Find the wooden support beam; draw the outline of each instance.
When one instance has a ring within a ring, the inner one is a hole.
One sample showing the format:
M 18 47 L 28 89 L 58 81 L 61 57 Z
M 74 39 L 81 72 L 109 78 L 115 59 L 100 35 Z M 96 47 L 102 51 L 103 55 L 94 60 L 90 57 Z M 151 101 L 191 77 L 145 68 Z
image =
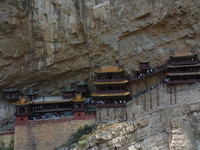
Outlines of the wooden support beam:
M 144 93 L 144 109 L 146 112 L 146 97 Z
M 159 103 L 159 95 L 158 88 L 156 88 L 157 98 L 157 106 L 161 105 Z
M 177 104 L 177 100 L 176 93 L 176 84 L 174 87 L 174 92 L 175 100 L 175 104 Z
M 150 90 L 150 108 L 153 109 L 152 102 L 152 94 Z
M 170 105 L 172 105 L 172 86 L 170 84 Z

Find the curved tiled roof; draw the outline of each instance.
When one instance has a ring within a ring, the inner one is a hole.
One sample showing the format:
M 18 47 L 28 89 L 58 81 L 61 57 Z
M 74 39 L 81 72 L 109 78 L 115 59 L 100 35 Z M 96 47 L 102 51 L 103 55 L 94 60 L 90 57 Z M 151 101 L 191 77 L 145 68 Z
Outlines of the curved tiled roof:
M 197 56 L 197 53 L 185 52 L 181 53 L 174 53 L 176 54 L 169 56 L 173 58 L 174 56 L 174 58 L 177 57 L 186 57 Z
M 121 68 L 116 66 L 102 66 L 99 70 L 95 70 L 94 72 L 99 73 L 107 73 L 120 72 L 124 71 L 125 70 Z
M 120 81 L 106 82 L 100 82 L 94 81 L 93 84 L 98 85 L 111 84 L 123 84 L 128 83 L 128 80 L 122 80 L 124 81 Z

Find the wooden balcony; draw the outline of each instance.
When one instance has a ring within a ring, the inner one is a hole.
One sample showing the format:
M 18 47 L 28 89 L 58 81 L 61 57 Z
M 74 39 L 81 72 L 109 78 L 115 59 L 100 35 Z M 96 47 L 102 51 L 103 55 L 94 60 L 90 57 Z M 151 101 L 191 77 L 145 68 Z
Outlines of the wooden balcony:
M 7 96 L 6 95 L 5 100 L 19 100 L 19 96 Z
M 84 93 L 87 92 L 87 89 L 77 89 L 76 92 L 80 92 Z
M 108 90 L 106 91 L 97 91 L 96 94 L 109 94 L 122 93 L 127 92 L 124 90 Z
M 198 62 L 198 60 L 194 61 L 182 61 L 172 62 L 174 61 L 170 62 L 170 65 L 188 65 L 197 64 Z
M 123 77 L 121 78 L 117 78 L 107 79 L 109 78 L 101 79 L 96 79 L 96 82 L 115 82 L 127 80 L 127 77 Z
M 188 80 L 178 80 L 168 81 L 165 83 L 170 84 L 186 84 L 193 83 L 200 82 L 200 79 L 190 79 Z
M 190 75 L 191 74 L 196 74 L 194 73 L 199 74 L 199 71 L 198 70 L 194 71 L 188 70 L 183 71 L 185 70 L 178 70 L 176 71 L 170 71 L 166 74 L 178 74 L 178 73 L 182 74 L 186 74 Z
M 152 68 L 149 66 L 139 66 L 139 69 L 144 70 L 148 70 Z
M 35 113 L 38 112 L 52 112 L 65 111 L 71 111 L 73 109 L 69 108 L 58 108 L 56 109 L 41 109 L 32 111 Z
M 74 107 L 73 112 L 85 112 L 86 109 L 84 108 L 75 108 Z
M 24 116 L 29 116 L 33 114 L 31 112 L 27 112 L 26 114 L 26 112 L 22 112 L 18 113 L 16 111 L 15 116 L 19 117 Z

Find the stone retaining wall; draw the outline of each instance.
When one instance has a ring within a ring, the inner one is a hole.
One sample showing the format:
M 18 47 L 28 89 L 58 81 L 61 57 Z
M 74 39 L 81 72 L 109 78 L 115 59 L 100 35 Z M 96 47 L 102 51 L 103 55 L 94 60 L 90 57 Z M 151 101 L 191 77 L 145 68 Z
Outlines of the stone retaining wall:
M 95 123 L 95 119 L 87 120 L 81 120 L 65 121 L 57 119 L 53 120 L 50 122 L 46 121 L 42 122 L 43 121 L 34 121 L 29 125 L 24 125 L 16 126 L 15 128 L 14 145 L 14 149 L 17 150 L 53 150 L 60 147 L 64 144 L 65 144 L 68 139 L 71 135 L 77 131 L 77 129 L 87 124 L 90 125 Z

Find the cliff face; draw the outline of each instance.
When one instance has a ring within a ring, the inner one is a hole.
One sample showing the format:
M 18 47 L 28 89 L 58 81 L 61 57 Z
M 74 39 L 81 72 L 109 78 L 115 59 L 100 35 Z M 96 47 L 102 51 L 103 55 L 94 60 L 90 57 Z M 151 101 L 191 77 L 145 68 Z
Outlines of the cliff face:
M 198 20 L 200 19 L 199 10 L 200 4 L 198 0 L 177 1 L 171 0 L 158 0 L 154 1 L 138 0 L 133 1 L 107 0 L 32 0 L 33 1 L 25 0 L 0 0 L 0 7 L 0 62 L 1 71 L 0 74 L 0 88 L 15 86 L 30 86 L 37 87 L 41 93 L 50 94 L 54 94 L 58 93 L 60 88 L 69 83 L 74 83 L 80 80 L 90 81 L 93 75 L 93 69 L 98 68 L 102 63 L 107 62 L 120 65 L 126 69 L 129 74 L 133 68 L 137 68 L 138 61 L 145 60 L 151 61 L 151 66 L 157 66 L 165 63 L 172 51 L 190 51 L 199 52 L 200 47 L 199 40 L 199 24 Z
M 200 17 L 199 13 L 200 7 L 200 0 L 133 0 L 49 0 L 0 0 L 0 88 L 15 87 L 34 87 L 39 89 L 41 95 L 56 95 L 60 92 L 59 89 L 69 83 L 73 84 L 80 80 L 91 81 L 93 76 L 93 70 L 97 68 L 104 63 L 108 62 L 122 66 L 128 74 L 138 66 L 138 61 L 149 60 L 151 66 L 159 66 L 165 63 L 169 58 L 170 54 L 176 51 L 190 51 L 200 53 L 200 22 L 199 24 Z M 133 134 L 129 134 L 131 139 L 125 148 L 134 149 L 139 148 L 143 145 L 147 146 L 152 143 L 157 143 L 162 146 L 152 146 L 147 148 L 154 148 L 167 149 L 177 144 L 172 141 L 168 143 L 168 134 L 172 135 L 171 138 L 177 138 L 171 133 L 177 133 L 177 135 L 184 133 L 191 137 L 198 136 L 199 132 L 198 120 L 199 116 L 199 106 L 193 106 L 198 109 L 193 113 L 193 107 L 185 106 L 162 109 L 163 113 L 153 112 L 147 116 L 155 115 L 155 122 L 159 122 L 162 116 L 168 116 L 168 112 L 172 110 L 179 112 L 174 114 L 179 116 L 179 120 L 170 119 L 168 126 L 172 125 L 168 133 L 167 126 L 165 129 L 152 125 L 150 120 L 144 116 L 137 116 L 141 113 L 134 113 L 136 120 L 143 117 L 145 121 L 139 127 L 146 129 L 147 132 L 135 127 L 129 131 L 134 134 L 138 131 L 137 135 L 147 133 L 149 137 L 140 135 L 143 142 L 135 140 Z M 150 132 L 150 128 L 161 130 L 167 130 L 167 132 L 162 132 L 158 131 L 157 138 L 160 143 L 153 140 L 154 136 Z M 191 130 L 192 125 L 197 133 L 194 135 L 189 135 Z M 121 146 L 112 146 L 112 143 L 118 143 L 120 139 L 110 143 L 111 148 Z M 5 104 L 6 113 L 11 108 Z M 138 106 L 134 106 L 131 110 L 137 110 Z M 106 147 L 104 141 L 102 146 Z M 142 113 L 143 110 L 138 109 Z M 176 130 L 180 126 L 180 130 Z M 131 146 L 130 142 L 134 142 Z M 97 146 L 95 142 L 93 146 Z M 163 133 L 163 136 L 158 135 Z M 100 142 L 103 137 L 100 137 Z
M 93 133 L 89 136 L 81 141 L 79 143 L 73 150 L 178 150 L 176 149 L 185 150 L 200 150 L 200 140 L 199 132 L 200 126 L 199 122 L 200 112 L 200 101 L 199 97 L 200 93 L 200 83 L 187 86 L 189 85 L 182 85 L 172 87 L 176 89 L 176 93 L 171 93 L 169 89 L 171 87 L 164 85 L 160 85 L 155 89 L 127 103 L 126 113 L 116 110 L 109 114 L 110 119 L 114 116 L 121 118 L 121 116 L 112 114 L 115 112 L 118 112 L 115 114 L 123 113 L 122 115 L 128 120 L 123 122 L 113 124 L 114 119 L 105 124 L 100 125 L 98 130 Z M 150 102 L 152 95 L 152 109 L 150 104 Z M 159 105 L 156 104 L 159 100 Z M 96 119 L 99 119 L 98 115 Z M 65 150 L 61 148 L 60 150 Z M 157 90 L 158 92 L 158 97 L 157 94 Z M 146 100 L 144 99 L 146 96 Z M 110 125 L 108 124 L 113 123 Z

